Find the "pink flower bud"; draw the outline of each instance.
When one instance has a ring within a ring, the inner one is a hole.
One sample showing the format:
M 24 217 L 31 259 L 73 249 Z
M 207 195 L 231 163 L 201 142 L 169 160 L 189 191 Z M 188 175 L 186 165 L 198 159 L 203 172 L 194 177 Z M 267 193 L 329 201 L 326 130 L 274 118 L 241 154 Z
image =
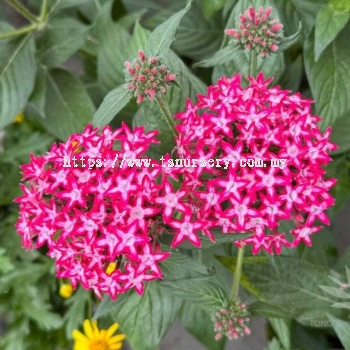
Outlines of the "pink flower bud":
M 241 14 L 240 13 L 239 18 L 241 21 L 241 22 L 246 23 L 247 22 L 247 18 L 243 15 Z
M 154 81 L 155 79 L 155 77 L 154 76 L 150 76 L 149 79 L 150 81 Z
M 144 95 L 140 95 L 139 97 L 138 95 L 137 102 L 138 104 L 142 103 L 144 99 L 145 96 Z
M 163 73 L 167 72 L 168 68 L 165 66 L 164 65 L 161 69 L 161 70 Z
M 260 38 L 258 37 L 257 36 L 254 40 L 255 43 L 259 43 L 260 42 Z
M 251 50 L 253 46 L 252 45 L 250 42 L 246 47 L 247 50 Z
M 235 29 L 226 29 L 225 32 L 225 34 L 232 36 L 234 36 L 236 32 Z
M 150 57 L 149 60 L 150 63 L 154 65 L 157 61 L 157 57 Z
M 167 91 L 165 87 L 162 87 L 160 90 L 161 93 L 164 94 L 167 92 Z
M 267 21 L 268 17 L 266 14 L 261 17 L 261 22 L 264 23 Z
M 144 69 L 144 73 L 149 73 L 150 71 L 150 69 L 148 67 Z
M 249 35 L 249 31 L 248 30 L 244 30 L 243 33 L 244 36 L 248 36 Z
M 261 46 L 264 47 L 266 46 L 266 41 L 264 40 L 261 41 Z
M 155 98 L 155 95 L 150 95 L 149 97 L 149 101 L 152 102 L 154 102 Z
M 127 60 L 124 64 L 126 68 L 129 68 L 131 65 L 132 64 L 128 61 Z
M 152 68 L 151 71 L 152 74 L 155 75 L 157 74 L 157 69 L 156 68 Z
M 238 321 L 239 324 L 242 324 L 244 322 L 243 318 L 239 318 Z
M 128 84 L 126 85 L 127 89 L 134 89 L 134 84 Z
M 249 41 L 253 41 L 254 39 L 254 37 L 250 35 L 248 38 Z
M 215 336 L 215 340 L 217 340 L 217 341 L 221 339 L 222 335 L 219 333 L 218 332 Z
M 272 12 L 272 8 L 270 7 L 266 9 L 265 14 L 268 18 Z
M 248 10 L 248 14 L 251 19 L 253 20 L 255 17 L 255 11 L 254 7 L 251 6 Z
M 167 80 L 165 81 L 172 81 L 176 79 L 176 75 L 174 74 L 168 74 L 165 79 Z
M 258 11 L 260 15 L 263 14 L 264 10 L 262 6 L 260 6 L 259 11 Z
M 244 24 L 240 24 L 239 27 L 241 29 L 245 29 L 245 25 Z
M 272 44 L 270 47 L 271 50 L 275 52 L 276 51 L 278 50 L 278 46 L 276 44 Z
M 244 330 L 247 335 L 251 334 L 251 330 L 249 328 L 245 328 Z
M 137 72 L 132 68 L 130 67 L 129 66 L 128 71 L 129 73 L 133 75 Z
M 254 22 L 255 26 L 259 26 L 260 24 L 260 18 L 257 17 Z
M 236 33 L 235 36 L 235 37 L 239 39 L 240 37 L 241 39 L 241 34 L 240 33 Z
M 143 82 L 147 81 L 146 80 L 146 76 L 142 75 L 141 74 L 138 78 L 138 81 Z
M 146 58 L 145 53 L 141 50 L 139 50 L 138 53 L 139 56 L 142 61 L 145 62 Z
M 233 335 L 234 339 L 237 339 L 239 335 L 238 334 L 237 332 L 233 332 Z
M 276 24 L 278 25 L 274 25 L 271 29 L 272 32 L 276 32 L 281 30 L 283 27 L 283 25 L 281 24 Z
M 151 89 L 148 91 L 149 95 L 154 96 L 156 95 L 156 91 L 153 89 Z
M 136 63 L 135 65 L 135 69 L 138 70 L 140 70 L 141 67 L 139 63 Z

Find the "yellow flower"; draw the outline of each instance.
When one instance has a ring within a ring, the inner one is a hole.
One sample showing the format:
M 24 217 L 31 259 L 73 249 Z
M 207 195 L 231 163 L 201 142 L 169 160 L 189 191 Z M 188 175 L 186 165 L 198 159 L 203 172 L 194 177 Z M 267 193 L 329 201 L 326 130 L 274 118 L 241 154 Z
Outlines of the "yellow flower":
M 115 271 L 116 267 L 116 263 L 113 262 L 109 264 L 106 270 L 106 274 L 110 275 L 111 274 Z
M 83 326 L 85 335 L 77 330 L 73 330 L 73 338 L 75 342 L 74 346 L 74 350 L 117 350 L 122 348 L 123 344 L 122 342 L 125 338 L 124 334 L 113 335 L 119 327 L 118 323 L 114 323 L 108 330 L 98 330 L 97 320 L 91 323 L 89 320 L 85 320 Z
M 22 123 L 24 119 L 24 115 L 23 111 L 21 112 L 17 115 L 13 121 L 13 123 Z
M 59 291 L 60 296 L 67 299 L 71 297 L 73 293 L 73 287 L 69 284 L 62 284 Z

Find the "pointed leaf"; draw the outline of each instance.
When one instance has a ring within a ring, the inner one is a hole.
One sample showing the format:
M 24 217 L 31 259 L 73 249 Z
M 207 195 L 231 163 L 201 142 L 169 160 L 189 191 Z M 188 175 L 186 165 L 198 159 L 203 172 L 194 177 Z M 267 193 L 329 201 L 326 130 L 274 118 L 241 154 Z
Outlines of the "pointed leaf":
M 340 340 L 345 349 L 350 349 L 350 326 L 349 321 L 342 320 L 335 317 L 330 314 L 327 314 L 328 318 L 331 322 L 332 326 Z
M 291 36 L 282 38 L 280 43 L 279 45 L 278 52 L 282 52 L 288 49 L 294 45 L 296 44 L 299 39 L 300 34 L 302 29 L 302 22 L 299 22 L 299 27 L 297 32 Z
M 92 122 L 94 126 L 104 126 L 108 124 L 127 104 L 133 96 L 131 91 L 127 89 L 125 85 L 121 85 L 107 94 L 98 110 L 95 115 Z
M 241 59 L 245 60 L 246 56 L 244 55 L 244 51 L 237 45 L 230 45 L 226 47 L 217 52 L 216 52 L 214 56 L 210 58 L 197 63 L 193 65 L 194 68 L 199 67 L 211 67 L 224 64 L 230 61 L 232 61 L 236 59 Z
M 34 54 L 35 50 L 33 37 L 30 34 L 17 39 L 0 41 L 0 129 L 9 124 L 25 107 L 34 87 L 36 72 L 36 64 Z M 12 27 L 3 22 L 0 22 L 0 32 L 6 32 L 12 29 Z
M 181 20 L 184 15 L 188 12 L 192 5 L 193 0 L 189 0 L 189 1 L 185 8 L 172 16 L 168 20 L 157 27 L 152 33 L 148 41 L 146 51 L 148 55 L 153 56 L 165 56 L 168 52 L 172 43 L 175 40 L 177 31 Z

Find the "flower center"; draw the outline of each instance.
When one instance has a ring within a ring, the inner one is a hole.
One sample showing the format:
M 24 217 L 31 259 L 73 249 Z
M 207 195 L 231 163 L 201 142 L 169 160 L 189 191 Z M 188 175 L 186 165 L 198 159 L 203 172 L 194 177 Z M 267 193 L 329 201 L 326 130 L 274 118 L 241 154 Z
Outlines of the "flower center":
M 110 347 L 108 343 L 104 340 L 95 340 L 91 342 L 89 346 L 89 350 L 110 350 Z
M 164 201 L 167 206 L 174 207 L 177 205 L 177 199 L 175 195 L 173 194 L 167 194 L 164 199 Z
M 130 213 L 131 218 L 136 219 L 142 219 L 144 216 L 144 210 L 140 207 L 136 207 L 131 210 L 131 215 Z

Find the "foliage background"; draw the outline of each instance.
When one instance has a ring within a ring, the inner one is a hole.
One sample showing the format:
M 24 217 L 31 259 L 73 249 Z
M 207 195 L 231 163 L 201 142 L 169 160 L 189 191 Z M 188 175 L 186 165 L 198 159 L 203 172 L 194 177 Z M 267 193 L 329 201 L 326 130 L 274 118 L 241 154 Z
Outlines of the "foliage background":
M 78 289 L 70 300 L 63 300 L 58 294 L 59 283 L 56 279 L 52 261 L 45 256 L 45 250 L 24 252 L 14 226 L 19 208 L 11 202 L 19 193 L 19 165 L 28 161 L 30 152 L 43 154 L 54 140 L 65 140 L 69 134 L 83 130 L 108 92 L 124 82 L 123 64 L 145 45 L 149 32 L 185 6 L 186 0 L 153 0 L 50 0 L 49 21 L 41 31 L 0 42 L 0 313 L 4 324 L 0 348 L 6 350 L 71 349 L 71 331 L 80 326 L 87 313 L 90 294 Z M 273 83 L 316 100 L 314 112 L 323 118 L 321 128 L 333 127 L 333 139 L 340 147 L 327 170 L 329 177 L 337 177 L 338 183 L 333 191 L 337 203 L 330 213 L 332 225 L 314 237 L 314 246 L 283 252 L 281 257 L 249 257 L 245 259 L 243 285 L 254 316 L 267 318 L 267 349 L 350 349 L 350 326 L 333 320 L 348 320 L 350 315 L 346 295 L 325 292 L 320 286 L 336 287 L 328 275 L 343 282 L 347 281 L 345 266 L 350 266 L 350 251 L 343 245 L 337 250 L 335 228 L 339 223 L 337 214 L 348 201 L 350 193 L 350 182 L 348 157 L 350 148 L 350 47 L 349 0 L 197 0 L 181 22 L 176 40 L 167 59 L 169 65 L 179 76 L 180 88 L 174 87 L 167 96 L 172 113 L 183 110 L 187 97 L 194 98 L 222 75 L 230 76 L 239 71 L 246 75 L 249 67 L 236 60 L 210 69 L 192 68 L 193 64 L 213 55 L 220 48 L 228 44 L 223 34 L 225 28 L 232 28 L 238 15 L 250 5 L 274 6 L 274 14 L 285 26 L 285 36 L 296 33 L 300 20 L 304 27 L 299 42 L 283 54 L 259 62 L 259 69 L 276 78 Z M 203 260 L 207 266 L 197 263 L 197 251 L 181 250 L 173 258 L 183 264 L 176 269 L 163 264 L 169 270 L 164 283 L 154 282 L 148 286 L 142 299 L 135 295 L 121 296 L 114 305 L 105 299 L 96 310 L 99 322 L 107 326 L 113 321 L 118 321 L 134 349 L 154 349 L 175 319 L 179 319 L 183 326 L 208 349 L 224 349 L 224 342 L 214 342 L 210 316 L 217 300 L 230 291 L 231 270 L 234 266 L 236 251 L 224 241 L 204 251 Z M 162 142 L 161 154 L 173 149 L 172 134 L 153 105 L 145 102 L 140 109 L 133 101 L 112 120 L 111 125 L 118 126 L 122 120 L 131 125 L 145 125 L 150 129 L 159 129 Z M 14 22 L 8 6 L 0 0 L 0 35 L 18 25 L 25 26 L 26 21 Z M 201 275 L 200 291 L 204 297 L 197 297 L 189 304 L 184 289 L 198 289 L 198 274 Z M 40 13 L 41 0 L 22 1 L 35 13 Z M 313 326 L 315 321 L 329 320 L 333 322 L 326 327 Z M 23 123 L 12 123 L 21 110 L 25 116 Z M 347 234 L 349 206 L 344 211 L 347 221 L 340 233 Z M 186 288 L 173 280 L 185 277 Z M 342 307 L 331 307 L 336 301 L 342 302 Z M 218 262 L 213 255 L 227 256 Z M 185 266 L 192 266 L 197 273 L 190 272 Z M 240 348 L 230 343 L 227 348 Z M 214 264 L 216 274 L 209 269 Z

